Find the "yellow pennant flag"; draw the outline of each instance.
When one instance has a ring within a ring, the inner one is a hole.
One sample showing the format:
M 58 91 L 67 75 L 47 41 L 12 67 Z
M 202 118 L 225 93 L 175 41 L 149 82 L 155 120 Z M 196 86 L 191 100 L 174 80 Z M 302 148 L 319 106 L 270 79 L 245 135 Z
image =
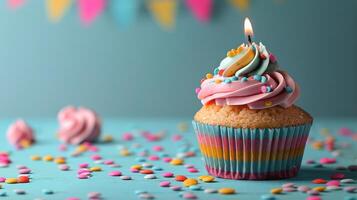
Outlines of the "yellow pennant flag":
M 47 0 L 47 8 L 48 16 L 51 21 L 56 22 L 60 21 L 69 7 L 71 3 L 71 0 Z
M 236 7 L 242 11 L 244 11 L 248 9 L 250 5 L 250 0 L 230 0 L 231 3 Z
M 174 27 L 175 23 L 177 0 L 149 0 L 148 5 L 149 9 L 156 20 L 162 27 L 166 29 L 170 29 Z

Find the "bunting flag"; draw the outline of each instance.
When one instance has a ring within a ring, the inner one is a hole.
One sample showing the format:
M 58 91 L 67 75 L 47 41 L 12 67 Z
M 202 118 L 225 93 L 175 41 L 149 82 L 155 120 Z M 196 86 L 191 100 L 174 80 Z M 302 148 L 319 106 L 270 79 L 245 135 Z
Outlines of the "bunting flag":
M 238 8 L 238 9 L 242 11 L 246 11 L 249 8 L 250 4 L 250 0 L 230 0 L 231 4 Z
M 25 4 L 26 0 L 8 0 L 7 3 L 10 8 L 15 9 L 19 8 Z
M 78 3 L 79 13 L 80 19 L 83 25 L 88 26 L 103 12 L 105 8 L 106 2 L 105 0 L 78 0 L 79 5 Z
M 71 4 L 71 0 L 47 0 L 47 11 L 49 19 L 54 22 L 57 22 L 61 20 L 65 13 L 67 11 Z
M 149 9 L 156 20 L 163 28 L 167 29 L 171 29 L 174 27 L 175 23 L 176 13 L 177 1 L 175 0 L 149 0 L 149 4 L 148 5 Z
M 186 4 L 187 6 L 192 12 L 197 20 L 201 22 L 208 22 L 211 18 L 213 5 L 213 1 L 211 0 L 186 0 Z
M 120 26 L 127 26 L 133 22 L 135 20 L 137 11 L 138 11 L 138 0 L 115 0 L 110 2 L 110 10 L 112 14 Z

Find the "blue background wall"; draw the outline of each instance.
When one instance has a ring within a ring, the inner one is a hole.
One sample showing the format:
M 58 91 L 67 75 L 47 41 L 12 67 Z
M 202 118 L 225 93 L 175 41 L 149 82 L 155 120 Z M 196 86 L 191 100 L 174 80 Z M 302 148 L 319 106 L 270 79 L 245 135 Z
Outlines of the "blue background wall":
M 90 106 L 105 116 L 148 116 L 152 117 L 165 116 L 191 116 L 201 106 L 194 93 L 194 88 L 198 86 L 201 77 L 218 65 L 228 49 L 235 47 L 244 41 L 243 30 L 243 20 L 246 15 L 251 17 L 256 35 L 255 40 L 263 42 L 278 58 L 281 66 L 288 71 L 302 86 L 302 94 L 298 104 L 316 116 L 357 116 L 357 66 L 356 62 L 357 44 L 357 0 L 340 0 L 294 0 L 279 2 L 267 0 L 255 0 L 248 12 L 241 13 L 228 5 L 225 1 L 216 1 L 215 15 L 211 23 L 203 25 L 198 23 L 183 6 L 179 9 L 176 30 L 169 32 L 162 31 L 152 19 L 149 13 L 142 7 L 137 22 L 127 29 L 122 29 L 116 25 L 110 13 L 105 13 L 90 28 L 84 28 L 80 25 L 76 12 L 76 8 L 72 8 L 59 24 L 51 24 L 47 19 L 43 1 L 29 1 L 27 5 L 17 11 L 10 11 L 2 1 L 0 5 L 0 117 L 54 116 L 61 107 L 69 104 Z

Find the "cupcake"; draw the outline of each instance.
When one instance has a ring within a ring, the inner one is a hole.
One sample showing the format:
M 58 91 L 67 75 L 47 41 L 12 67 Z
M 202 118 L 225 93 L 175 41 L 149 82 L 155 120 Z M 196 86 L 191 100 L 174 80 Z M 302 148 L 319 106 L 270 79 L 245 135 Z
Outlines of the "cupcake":
M 300 88 L 290 75 L 279 68 L 276 57 L 268 51 L 262 43 L 251 43 L 250 45 L 242 44 L 238 48 L 230 50 L 217 68 L 215 68 L 213 74 L 208 74 L 201 82 L 201 86 L 195 91 L 204 106 L 195 114 L 193 124 L 208 173 L 217 177 L 232 179 L 246 179 L 253 180 L 290 178 L 297 175 L 300 168 L 305 146 L 313 119 L 308 113 L 294 104 L 300 95 Z
M 33 129 L 23 120 L 19 119 L 10 125 L 7 131 L 7 138 L 10 144 L 14 146 L 17 149 L 22 149 L 26 148 L 30 146 L 35 142 L 35 138 Z
M 69 106 L 62 109 L 58 114 L 58 120 L 59 124 L 58 137 L 62 142 L 69 144 L 77 145 L 86 142 L 95 142 L 98 138 L 101 132 L 101 124 L 100 119 L 94 111 L 87 108 L 81 107 L 77 108 L 75 107 Z

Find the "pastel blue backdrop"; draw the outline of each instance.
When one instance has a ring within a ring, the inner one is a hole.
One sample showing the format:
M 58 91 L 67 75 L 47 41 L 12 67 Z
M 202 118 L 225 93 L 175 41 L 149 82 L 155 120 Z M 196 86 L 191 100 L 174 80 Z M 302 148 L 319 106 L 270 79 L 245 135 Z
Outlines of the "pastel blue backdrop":
M 80 25 L 75 6 L 74 6 L 59 24 L 51 24 L 47 19 L 43 1 L 28 1 L 27 5 L 16 11 L 9 10 L 3 0 L 0 6 L 0 117 L 39 117 L 54 116 L 60 108 L 69 104 L 87 106 L 96 109 L 102 116 L 141 117 L 191 116 L 200 106 L 200 102 L 195 98 L 194 89 L 203 75 L 218 65 L 228 49 L 234 48 L 245 40 L 243 34 L 243 20 L 246 15 L 251 18 L 256 35 L 254 39 L 263 42 L 270 50 L 276 54 L 282 67 L 288 71 L 301 84 L 302 94 L 298 103 L 315 116 L 357 116 L 357 66 L 356 62 L 357 44 L 357 0 L 339 0 L 289 0 L 260 0 L 252 1 L 251 9 L 243 13 L 236 10 L 224 1 L 215 0 L 216 5 L 213 21 L 207 25 L 198 23 L 181 3 L 178 13 L 177 26 L 172 32 L 166 32 L 160 29 L 146 10 L 141 6 L 137 21 L 127 28 L 118 27 L 112 15 L 107 12 L 96 20 L 92 27 L 85 28 Z

